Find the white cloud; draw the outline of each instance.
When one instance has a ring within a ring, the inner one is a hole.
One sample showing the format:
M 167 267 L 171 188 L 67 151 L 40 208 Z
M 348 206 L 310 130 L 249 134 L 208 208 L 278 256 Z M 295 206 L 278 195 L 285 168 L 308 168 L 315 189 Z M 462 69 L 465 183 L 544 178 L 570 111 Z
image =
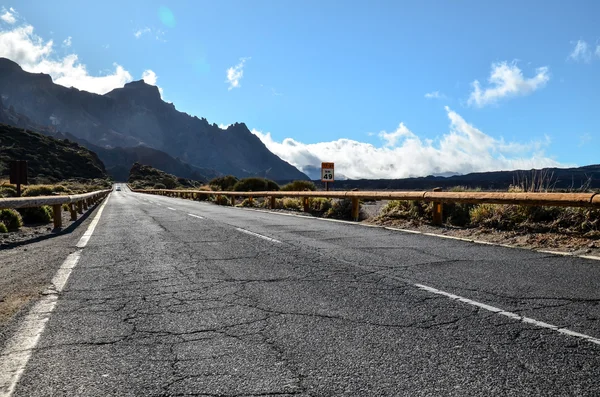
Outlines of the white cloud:
M 0 12 L 1 13 L 0 18 L 3 21 L 9 24 L 13 24 L 17 22 L 15 15 L 16 15 L 16 11 L 12 8 L 9 9 L 9 10 L 5 10 L 4 6 Z
M 425 94 L 425 98 L 432 99 L 445 99 L 446 97 L 446 96 L 438 91 L 432 91 L 434 92 L 427 93 Z
M 600 57 L 600 45 L 597 45 L 595 52 L 595 55 L 598 57 Z
M 391 147 L 395 146 L 400 139 L 404 137 L 414 137 L 414 134 L 403 124 L 405 123 L 400 123 L 399 127 L 393 132 L 389 133 L 383 131 L 379 133 L 379 137 L 385 141 L 385 146 Z
M 233 124 L 226 124 L 220 123 L 219 126 L 219 128 L 225 130 L 230 126 Z
M 70 35 L 68 38 L 63 41 L 63 45 L 66 47 L 70 47 L 72 44 L 72 38 Z
M 586 63 L 591 61 L 592 55 L 591 50 L 587 42 L 582 40 L 578 40 L 568 58 L 574 61 L 579 62 L 586 62 Z
M 151 32 L 151 29 L 147 27 L 145 28 L 139 29 L 136 31 L 134 33 L 135 38 L 139 38 L 138 39 L 143 35 Z
M 476 80 L 472 83 L 474 89 L 468 100 L 468 104 L 480 107 L 496 103 L 499 99 L 529 94 L 543 87 L 550 79 L 548 67 L 540 67 L 536 69 L 536 74 L 530 78 L 524 78 L 522 71 L 513 63 L 502 62 L 493 64 L 490 76 L 488 80 L 491 86 L 482 90 L 480 82 Z
M 251 58 L 240 58 L 240 62 L 236 65 L 227 69 L 227 79 L 225 82 L 229 84 L 228 90 L 235 88 L 240 88 L 240 81 L 243 77 L 243 68 L 246 61 Z
M 307 144 L 288 138 L 280 142 L 273 140 L 270 133 L 251 130 L 272 152 L 302 170 L 308 171 L 313 167 L 319 168 L 322 161 L 335 161 L 337 172 L 351 178 L 400 178 L 452 172 L 463 173 L 498 170 L 527 169 L 562 165 L 545 155 L 543 149 L 550 143 L 549 138 L 528 143 L 506 142 L 502 139 L 496 139 L 484 133 L 465 121 L 460 115 L 446 107 L 447 115 L 450 121 L 450 130 L 437 140 L 421 139 L 402 124 L 392 133 L 383 132 L 379 135 L 385 143 L 381 148 L 372 144 L 346 139 L 340 139 L 335 141 Z
M 103 76 L 93 76 L 89 74 L 85 65 L 79 62 L 77 54 L 70 54 L 63 57 L 56 56 L 54 52 L 54 44 L 52 40 L 45 41 L 34 33 L 34 28 L 30 25 L 15 26 L 12 30 L 0 30 L 0 56 L 10 59 L 18 63 L 24 70 L 34 73 L 45 73 L 50 75 L 55 83 L 68 87 L 72 86 L 82 90 L 102 94 L 110 91 L 115 88 L 122 87 L 126 83 L 132 81 L 132 75 L 121 66 L 113 63 L 114 70 Z
M 157 86 L 162 98 L 163 93 L 163 89 L 157 85 L 157 79 L 158 77 L 155 72 L 149 69 L 144 71 L 142 75 L 142 80 L 143 78 L 144 82 L 150 85 Z

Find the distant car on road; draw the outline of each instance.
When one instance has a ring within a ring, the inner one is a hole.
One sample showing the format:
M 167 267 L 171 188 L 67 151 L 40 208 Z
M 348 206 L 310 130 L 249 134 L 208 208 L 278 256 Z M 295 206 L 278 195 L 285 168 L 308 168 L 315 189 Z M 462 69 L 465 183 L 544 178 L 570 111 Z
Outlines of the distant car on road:
M 119 186 L 117 186 L 116 189 L 116 191 L 121 191 L 121 187 Z

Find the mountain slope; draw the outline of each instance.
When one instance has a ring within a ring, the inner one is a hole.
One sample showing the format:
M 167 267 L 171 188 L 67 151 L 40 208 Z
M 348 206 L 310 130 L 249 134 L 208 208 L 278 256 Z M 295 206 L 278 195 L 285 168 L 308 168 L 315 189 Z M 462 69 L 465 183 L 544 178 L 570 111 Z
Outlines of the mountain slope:
M 237 123 L 223 130 L 207 121 L 176 110 L 172 104 L 165 103 L 160 97 L 157 87 L 148 85 L 142 81 L 131 82 L 104 95 L 98 95 L 54 84 L 49 75 L 26 73 L 16 63 L 0 57 L 0 97 L 6 106 L 12 106 L 16 112 L 27 116 L 32 122 L 42 125 L 52 125 L 57 129 L 102 147 L 131 147 L 142 145 L 161 150 L 194 166 L 214 169 L 221 173 L 245 177 L 252 175 L 263 176 L 273 179 L 308 179 L 307 176 L 269 151 L 259 138 L 252 134 L 244 123 Z
M 74 142 L 60 140 L 37 133 L 6 125 L 0 123 L 0 176 L 5 177 L 9 176 L 9 161 L 14 160 L 28 160 L 28 178 L 38 178 L 50 181 L 57 181 L 74 178 L 92 179 L 97 178 L 106 179 L 107 175 L 104 166 L 96 154 Z

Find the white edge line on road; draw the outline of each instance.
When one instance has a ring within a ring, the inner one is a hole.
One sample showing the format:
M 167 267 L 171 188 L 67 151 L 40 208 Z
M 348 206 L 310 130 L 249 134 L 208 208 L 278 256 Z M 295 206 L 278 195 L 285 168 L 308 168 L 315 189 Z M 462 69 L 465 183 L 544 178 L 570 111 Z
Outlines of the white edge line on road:
M 110 193 L 104 200 L 98 211 L 98 212 L 88 227 L 88 228 L 77 244 L 77 248 L 84 248 L 87 244 L 89 240 L 95 229 L 95 228 L 99 221 L 104 208 L 110 197 Z
M 281 243 L 281 241 L 275 239 L 256 233 L 244 229 L 238 228 L 236 228 L 236 230 L 253 236 L 261 238 L 265 240 L 277 243 Z
M 566 328 L 562 328 L 557 326 L 527 317 L 492 306 L 463 297 L 440 290 L 435 288 L 420 284 L 414 284 L 417 288 L 435 294 L 444 296 L 450 299 L 462 302 L 491 312 L 503 316 L 539 327 L 549 329 L 560 333 L 566 335 L 579 338 L 595 344 L 600 345 L 600 339 L 584 334 L 573 331 Z
M 204 217 L 198 215 L 192 214 L 188 214 L 188 216 L 194 217 L 200 219 L 204 219 Z
M 178 211 L 176 209 L 171 207 L 167 207 L 167 209 L 174 211 Z
M 107 197 L 77 245 L 79 249 L 67 257 L 55 274 L 51 282 L 51 286 L 44 292 L 43 296 L 30 310 L 21 322 L 16 332 L 7 342 L 4 349 L 0 355 L 0 397 L 11 397 L 44 330 L 47 322 L 57 303 L 59 294 L 66 284 L 72 271 L 77 265 L 81 256 L 82 248 L 86 245 L 98 222 L 108 199 Z
M 331 219 L 309 216 L 285 213 L 278 212 L 260 209 L 233 207 L 226 207 L 238 210 L 259 212 L 264 213 L 273 214 L 281 216 L 290 216 L 305 219 L 333 222 L 365 227 L 378 228 L 394 231 L 398 231 L 406 233 L 426 235 L 432 237 L 436 237 L 462 241 L 469 242 L 477 244 L 502 247 L 506 248 L 526 250 L 532 252 L 536 252 L 556 255 L 576 257 L 584 259 L 600 261 L 600 256 L 586 255 L 576 255 L 569 253 L 536 249 L 532 249 L 524 247 L 513 246 L 507 244 L 497 243 L 479 240 L 475 240 L 458 237 L 444 235 L 440 234 L 423 232 L 415 230 L 404 229 L 387 226 L 375 225 L 335 219 Z

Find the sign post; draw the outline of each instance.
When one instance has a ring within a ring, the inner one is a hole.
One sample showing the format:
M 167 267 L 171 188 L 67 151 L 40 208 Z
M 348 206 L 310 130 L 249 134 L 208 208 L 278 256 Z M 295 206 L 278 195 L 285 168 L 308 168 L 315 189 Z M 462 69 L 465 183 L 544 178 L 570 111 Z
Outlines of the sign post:
M 10 162 L 10 184 L 17 184 L 17 197 L 21 197 L 21 184 L 27 184 L 27 160 L 15 160 Z
M 334 163 L 330 162 L 322 162 L 321 173 L 321 181 L 326 183 L 325 184 L 326 190 L 329 191 L 329 184 L 330 182 L 334 182 Z

